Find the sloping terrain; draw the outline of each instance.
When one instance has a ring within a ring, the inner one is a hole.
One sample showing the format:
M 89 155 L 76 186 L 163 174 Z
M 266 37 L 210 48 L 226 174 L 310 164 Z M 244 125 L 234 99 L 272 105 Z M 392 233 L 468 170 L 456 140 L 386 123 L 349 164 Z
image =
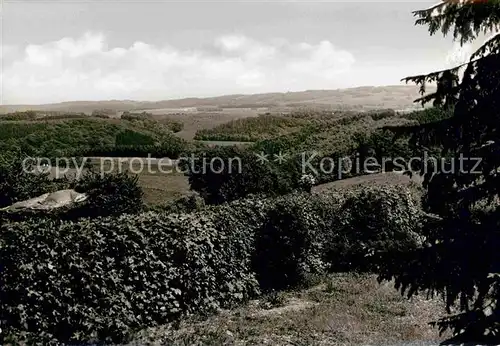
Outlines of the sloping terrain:
M 188 98 L 176 100 L 168 100 L 152 102 L 147 102 L 128 100 L 89 101 L 75 101 L 41 105 L 6 105 L 0 106 L 0 113 L 4 113 L 34 109 L 42 111 L 81 112 L 89 113 L 98 109 L 106 109 L 116 111 L 166 109 L 178 109 L 192 107 L 248 108 L 262 107 L 269 108 L 311 106 L 322 108 L 347 108 L 364 109 L 386 108 L 403 109 L 416 106 L 413 102 L 419 96 L 417 87 L 413 85 L 400 85 L 400 86 L 366 87 L 332 90 L 312 90 L 297 92 L 256 94 L 250 95 L 230 95 L 206 98 Z
M 204 319 L 193 318 L 182 322 L 179 327 L 165 326 L 145 330 L 137 336 L 136 340 L 126 346 L 151 345 L 307 345 L 400 345 L 413 343 L 420 345 L 439 345 L 448 335 L 439 336 L 438 331 L 429 327 L 428 322 L 442 316 L 442 303 L 437 299 L 428 299 L 424 296 L 416 297 L 410 300 L 403 297 L 392 287 L 393 283 L 387 282 L 379 286 L 374 276 L 350 274 L 334 274 L 320 284 L 308 289 L 270 295 L 233 310 L 223 310 L 217 315 Z

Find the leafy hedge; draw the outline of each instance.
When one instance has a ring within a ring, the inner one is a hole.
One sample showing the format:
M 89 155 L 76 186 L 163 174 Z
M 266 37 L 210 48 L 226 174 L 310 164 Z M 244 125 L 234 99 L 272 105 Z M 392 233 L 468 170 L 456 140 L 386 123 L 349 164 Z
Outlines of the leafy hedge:
M 47 344 L 52 339 L 61 342 L 125 342 L 136 330 L 168 322 L 187 314 L 209 312 L 221 307 L 226 308 L 255 296 L 262 290 L 282 289 L 300 284 L 307 275 L 337 269 L 349 261 L 351 269 L 370 269 L 381 257 L 372 255 L 406 247 L 410 249 L 418 246 L 418 223 L 420 211 L 409 193 L 402 186 L 344 192 L 336 191 L 322 195 L 294 194 L 273 199 L 248 199 L 218 206 L 209 206 L 195 213 L 166 215 L 152 212 L 136 215 L 81 220 L 77 222 L 33 221 L 3 224 L 0 228 L 1 288 L 1 318 L 4 322 L 4 344 L 12 340 L 36 340 Z M 368 205 L 367 211 L 358 216 L 360 205 Z
M 423 214 L 420 205 L 420 194 L 412 189 L 405 186 L 387 186 L 380 188 L 370 188 L 361 185 L 350 189 L 342 193 L 342 202 L 340 208 L 335 208 L 335 218 L 331 219 L 332 223 L 327 227 L 329 231 L 325 236 L 326 254 L 331 270 L 336 271 L 345 271 L 354 270 L 378 272 L 381 266 L 388 265 L 387 261 L 399 261 L 391 255 L 419 247 L 423 240 L 420 234 L 421 224 Z
M 2 261 L 2 276 L 1 317 L 5 322 L 4 335 L 15 335 L 18 340 L 24 330 L 29 332 L 26 338 L 47 343 L 54 337 L 60 341 L 119 342 L 127 339 L 135 329 L 169 321 L 185 313 L 207 311 L 221 306 L 228 307 L 258 293 L 258 286 L 250 266 L 251 240 L 245 222 L 227 215 L 232 227 L 225 222 L 217 222 L 213 214 L 159 216 L 153 212 L 142 215 L 62 223 L 56 221 L 40 223 L 35 221 L 2 225 L 0 232 L 0 257 Z M 224 211 L 217 217 L 224 218 Z
M 201 197 L 196 194 L 192 194 L 187 196 L 183 196 L 172 201 L 164 204 L 150 206 L 146 207 L 148 211 L 154 211 L 154 212 L 170 214 L 175 213 L 189 213 L 201 210 L 205 207 L 205 201 Z
M 308 274 L 317 274 L 325 271 L 326 265 L 324 254 L 324 236 L 327 226 L 328 219 L 333 216 L 322 213 L 323 205 L 323 198 L 316 196 L 312 199 L 310 194 L 296 194 L 274 200 L 272 206 L 268 207 L 264 220 L 256 235 L 255 251 L 253 257 L 253 266 L 262 289 L 267 290 L 283 289 L 299 285 L 306 279 Z
M 16 202 L 36 197 L 51 192 L 63 189 L 74 189 L 79 192 L 88 194 L 88 200 L 71 207 L 60 208 L 50 211 L 31 210 L 10 212 L 11 211 L 0 211 L 0 220 L 19 221 L 33 218 L 74 220 L 83 217 L 92 217 L 140 213 L 143 209 L 143 192 L 139 185 L 137 176 L 131 176 L 126 173 L 102 174 L 100 172 L 88 171 L 77 180 L 65 178 L 57 179 L 51 179 L 48 173 L 31 173 L 23 169 L 23 161 L 19 159 L 0 163 L 0 208 L 9 206 Z
M 35 197 L 57 189 L 59 184 L 49 179 L 48 174 L 34 174 L 30 173 L 31 167 L 27 164 L 24 165 L 28 169 L 23 169 L 23 164 L 23 160 L 16 157 L 7 157 L 0 162 L 0 208 L 6 207 L 16 202 Z

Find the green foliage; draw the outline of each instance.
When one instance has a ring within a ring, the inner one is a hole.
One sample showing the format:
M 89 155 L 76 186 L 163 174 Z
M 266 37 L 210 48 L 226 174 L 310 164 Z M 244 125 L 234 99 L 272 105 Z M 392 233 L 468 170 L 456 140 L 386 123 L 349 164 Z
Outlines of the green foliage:
M 282 195 L 290 192 L 299 187 L 300 167 L 292 160 L 280 164 L 271 161 L 267 162 L 259 162 L 254 152 L 246 148 L 232 147 L 217 147 L 212 149 L 202 150 L 192 154 L 189 162 L 185 163 L 191 189 L 199 193 L 207 204 L 219 204 L 247 196 L 251 194 L 260 194 L 269 196 Z
M 74 183 L 74 189 L 78 192 L 85 193 L 89 196 L 83 205 L 78 207 L 77 213 L 82 216 L 103 216 L 140 213 L 143 209 L 143 200 L 142 202 L 143 193 L 138 183 L 138 176 L 131 176 L 126 173 L 104 174 L 89 171 L 84 176 Z
M 176 133 L 182 131 L 184 127 L 184 124 L 180 122 L 173 121 L 169 121 L 167 125 L 170 129 L 172 132 Z
M 29 173 L 36 168 L 19 158 L 9 158 L 0 163 L 0 208 L 6 207 L 16 202 L 43 194 L 52 190 L 58 185 L 53 183 L 47 174 L 35 174 Z
M 418 149 L 432 146 L 442 148 L 443 169 L 432 175 L 433 167 L 425 174 L 424 186 L 427 192 L 423 207 L 433 215 L 425 224 L 425 246 L 415 251 L 394 255 L 401 260 L 382 268 L 381 279 L 396 279 L 397 288 L 410 296 L 422 291 L 443 295 L 449 314 L 454 306 L 458 312 L 435 323 L 442 332 L 450 329 L 455 335 L 455 342 L 498 343 L 500 332 L 500 278 L 496 275 L 500 270 L 500 259 L 498 249 L 500 245 L 498 195 L 500 159 L 498 154 L 500 111 L 500 34 L 496 33 L 477 50 L 466 63 L 451 69 L 406 78 L 406 82 L 414 82 L 419 85 L 423 96 L 417 101 L 423 104 L 433 102 L 435 107 L 452 111 L 452 116 L 402 130 L 412 136 L 412 144 Z M 495 33 L 500 23 L 500 4 L 499 0 L 485 1 L 443 1 L 429 9 L 416 11 L 417 24 L 427 25 L 431 36 L 440 30 L 445 34 L 452 32 L 454 38 L 462 44 L 473 41 L 482 33 Z M 435 93 L 425 95 L 427 83 L 437 83 L 437 89 Z M 467 160 L 461 168 L 451 166 L 462 157 L 479 159 Z
M 217 126 L 212 129 L 205 129 L 197 131 L 194 139 L 198 140 L 229 141 L 236 141 L 249 142 L 275 137 L 279 135 L 292 132 L 307 124 L 306 120 L 299 118 L 275 115 L 259 115 L 261 116 L 234 120 Z
M 192 195 L 179 198 L 167 204 L 163 205 L 157 205 L 150 208 L 150 210 L 160 213 L 165 213 L 169 214 L 176 213 L 188 213 L 192 212 L 199 211 L 205 207 L 205 201 L 200 197 L 196 194 L 192 194 Z
M 138 152 L 138 156 L 147 156 L 147 150 L 154 150 L 154 154 L 162 154 L 177 156 L 186 149 L 186 142 L 174 136 L 167 125 L 162 125 L 153 121 L 141 122 L 124 122 L 92 118 L 86 119 L 65 119 L 61 121 L 29 122 L 10 121 L 0 122 L 0 151 L 6 152 L 21 149 L 25 154 L 40 157 L 96 156 L 100 153 L 105 156 L 132 156 L 125 154 L 127 150 Z M 116 150 L 116 154 L 112 154 Z
M 3 225 L 0 229 L 0 256 L 2 260 L 2 290 L 1 303 L 4 335 L 20 336 L 22 331 L 28 331 L 28 344 L 34 341 L 46 343 L 53 338 L 63 342 L 124 342 L 140 328 L 170 321 L 186 313 L 210 311 L 219 307 L 228 307 L 252 296 L 257 292 L 257 284 L 253 274 L 249 271 L 249 244 L 242 225 L 237 229 L 218 229 L 208 215 L 176 215 L 161 217 L 153 212 L 144 215 L 82 221 L 78 223 L 18 223 Z
M 324 247 L 325 243 L 322 237 L 326 229 L 325 220 L 317 209 L 322 207 L 315 198 L 311 198 L 311 194 L 298 194 L 277 200 L 267 214 L 266 219 L 257 234 L 256 247 L 253 259 L 253 265 L 262 290 L 279 290 L 297 286 L 304 281 L 307 276 L 322 273 L 326 267 L 323 261 Z
M 403 253 L 419 247 L 422 242 L 419 223 L 422 217 L 422 213 L 419 205 L 409 189 L 401 189 L 397 187 L 389 187 L 373 188 L 361 186 L 350 190 L 342 196 L 342 206 L 336 213 L 331 224 L 331 232 L 327 236 L 327 258 L 333 269 L 339 271 L 353 270 L 370 271 L 377 270 L 383 265 L 387 265 L 385 257 L 387 253 Z
M 137 146 L 148 145 L 152 145 L 156 142 L 152 137 L 129 129 L 125 129 L 124 131 L 119 132 L 116 136 L 115 142 L 116 146 L 137 145 Z
M 333 241 L 351 244 L 362 241 L 367 253 L 381 254 L 394 247 L 411 251 L 410 245 L 419 224 L 415 220 L 419 214 L 410 203 L 400 203 L 403 187 L 388 187 L 381 191 L 373 189 L 366 193 L 356 191 L 346 194 L 335 192 L 324 195 L 298 194 L 264 200 L 256 198 L 236 201 L 216 207 L 210 206 L 198 212 L 186 214 L 147 213 L 117 217 L 82 219 L 77 222 L 62 222 L 58 220 L 35 220 L 0 224 L 0 257 L 2 261 L 0 306 L 3 320 L 3 336 L 20 342 L 49 344 L 50 339 L 60 342 L 93 342 L 124 343 L 138 330 L 172 321 L 186 314 L 209 312 L 219 308 L 229 308 L 260 293 L 259 285 L 266 290 L 276 287 L 293 287 L 307 276 L 333 268 L 330 264 L 347 262 L 343 257 L 354 258 L 347 250 L 332 257 Z M 353 205 L 352 201 L 361 196 L 361 201 L 373 207 L 358 220 L 359 205 Z M 352 231 L 365 226 L 368 219 L 381 229 L 371 228 L 367 235 Z M 349 216 L 341 225 L 339 215 Z M 359 246 L 353 246 L 351 251 L 360 252 Z

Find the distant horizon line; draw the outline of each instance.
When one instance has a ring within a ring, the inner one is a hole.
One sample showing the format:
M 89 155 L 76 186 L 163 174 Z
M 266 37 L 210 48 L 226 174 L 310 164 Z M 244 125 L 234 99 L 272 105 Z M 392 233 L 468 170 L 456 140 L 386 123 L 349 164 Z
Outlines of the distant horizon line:
M 365 85 L 345 88 L 323 89 L 309 89 L 298 91 L 278 91 L 270 92 L 248 93 L 224 94 L 220 94 L 216 96 L 191 96 L 172 98 L 167 98 L 154 101 L 155 100 L 121 99 L 81 100 L 77 100 L 42 103 L 1 103 L 0 107 L 5 106 L 37 106 L 58 105 L 68 103 L 80 103 L 103 102 L 125 102 L 148 103 L 152 103 L 170 101 L 179 101 L 191 99 L 198 99 L 198 100 L 219 98 L 223 97 L 240 96 L 251 96 L 271 94 L 286 94 L 310 92 L 333 91 L 351 90 L 355 89 L 370 88 L 404 87 L 413 87 L 417 89 L 419 86 L 412 84 L 392 84 L 388 85 L 380 85 L 376 86 L 372 85 Z

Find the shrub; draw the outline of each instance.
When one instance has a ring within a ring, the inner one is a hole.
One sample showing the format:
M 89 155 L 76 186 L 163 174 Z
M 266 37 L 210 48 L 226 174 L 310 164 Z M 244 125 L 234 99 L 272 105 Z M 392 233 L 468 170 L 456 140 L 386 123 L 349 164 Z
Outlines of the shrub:
M 360 186 L 352 189 L 342 197 L 343 201 L 336 213 L 331 215 L 329 223 L 329 231 L 326 236 L 326 244 L 327 261 L 332 264 L 332 269 L 338 271 L 353 270 L 370 271 L 377 270 L 381 265 L 385 265 L 383 259 L 386 254 L 403 252 L 418 247 L 421 243 L 419 222 L 422 216 L 422 211 L 410 189 L 400 186 L 388 186 L 376 187 Z
M 27 222 L 7 224 L 0 227 L 0 256 L 2 263 L 0 307 L 3 321 L 3 335 L 22 343 L 23 332 L 28 332 L 24 341 L 48 343 L 52 339 L 62 342 L 125 342 L 137 329 L 166 322 L 188 313 L 210 311 L 219 307 L 229 307 L 256 294 L 258 289 L 254 274 L 250 270 L 250 242 L 243 222 L 238 221 L 239 227 L 218 229 L 213 220 L 219 216 L 207 214 L 161 216 L 153 212 L 136 216 L 125 215 L 119 218 L 101 218 L 76 222 Z
M 23 159 L 13 157 L 9 157 L 0 163 L 0 208 L 6 207 L 16 202 L 41 195 L 48 192 L 53 191 L 59 187 L 50 178 L 48 173 L 30 173 L 34 167 L 27 162 L 26 163 L 23 168 Z
M 156 212 L 169 214 L 176 213 L 189 213 L 201 210 L 205 207 L 205 202 L 201 197 L 196 194 L 193 194 L 189 196 L 184 196 L 164 205 L 160 205 L 154 206 L 149 209 L 152 211 L 156 211 Z
M 420 212 L 409 191 L 401 187 L 386 187 L 347 191 L 335 191 L 322 195 L 302 193 L 271 199 L 252 198 L 216 206 L 208 206 L 200 211 L 187 214 L 148 213 L 65 222 L 58 220 L 31 220 L 24 222 L 0 224 L 0 256 L 2 260 L 0 308 L 4 322 L 2 334 L 15 342 L 40 342 L 47 345 L 52 338 L 61 342 L 126 342 L 136 330 L 169 322 L 187 314 L 209 312 L 219 308 L 229 308 L 258 294 L 261 287 L 266 290 L 296 286 L 307 276 L 327 270 L 359 269 L 370 270 L 387 251 L 408 250 L 418 245 L 418 224 Z
M 142 201 L 143 193 L 138 183 L 138 176 L 130 176 L 126 173 L 105 174 L 89 171 L 80 179 L 74 184 L 74 188 L 77 192 L 86 193 L 89 198 L 78 207 L 78 210 L 74 210 L 73 213 L 83 216 L 103 216 L 140 213 L 143 209 L 143 203 Z
M 155 141 L 152 137 L 145 134 L 130 130 L 131 129 L 125 129 L 116 135 L 115 141 L 115 145 L 119 146 L 132 145 L 154 145 Z
M 187 163 L 188 176 L 191 189 L 199 193 L 207 204 L 219 204 L 245 197 L 251 194 L 261 194 L 271 196 L 286 194 L 299 187 L 300 168 L 295 161 L 290 160 L 281 164 L 270 162 L 259 162 L 255 154 L 250 149 L 235 147 L 217 147 L 193 154 L 191 161 Z
M 167 125 L 170 129 L 172 132 L 177 133 L 183 130 L 184 126 L 184 124 L 180 122 L 172 121 L 170 122 L 168 122 Z
M 325 228 L 324 220 L 321 214 L 316 212 L 315 198 L 308 194 L 301 194 L 278 199 L 268 211 L 266 216 L 266 220 L 257 232 L 256 247 L 253 258 L 253 265 L 262 290 L 284 289 L 296 286 L 302 283 L 307 275 L 321 273 L 326 267 L 323 261 L 323 247 L 324 243 L 322 238 Z
M 140 187 L 136 176 L 129 176 L 125 173 L 115 174 L 106 174 L 102 175 L 95 172 L 88 172 L 82 177 L 76 181 L 65 179 L 42 181 L 40 187 L 45 189 L 26 191 L 14 191 L 17 200 L 22 200 L 36 197 L 48 192 L 52 192 L 63 189 L 74 189 L 79 192 L 88 194 L 88 199 L 77 204 L 51 210 L 23 210 L 11 212 L 7 211 L 0 211 L 0 219 L 11 221 L 20 221 L 32 219 L 47 220 L 45 219 L 60 220 L 75 220 L 84 217 L 92 217 L 139 213 L 144 209 L 142 198 L 143 193 Z M 38 175 L 31 174 L 24 179 L 36 183 Z

